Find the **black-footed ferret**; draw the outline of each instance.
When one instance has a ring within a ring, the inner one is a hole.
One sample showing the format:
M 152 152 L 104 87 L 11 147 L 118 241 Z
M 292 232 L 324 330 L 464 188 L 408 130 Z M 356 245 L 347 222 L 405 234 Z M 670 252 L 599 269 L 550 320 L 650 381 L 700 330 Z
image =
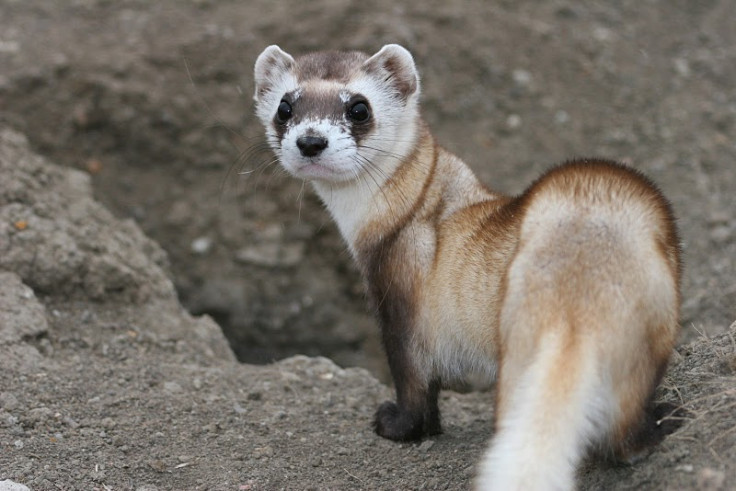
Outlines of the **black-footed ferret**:
M 462 377 L 469 370 L 481 371 L 497 379 L 493 440 L 480 465 L 476 485 L 483 490 L 573 489 L 577 465 L 590 449 L 626 458 L 664 437 L 653 415 L 653 393 L 665 370 L 678 333 L 680 264 L 677 232 L 670 205 L 653 184 L 637 172 L 617 163 L 598 160 L 575 160 L 547 172 L 517 198 L 500 195 L 483 186 L 464 163 L 438 146 L 421 118 L 418 106 L 420 80 L 411 54 L 399 45 L 386 45 L 372 57 L 359 52 L 315 52 L 295 59 L 275 45 L 267 48 L 255 62 L 255 105 L 269 142 L 284 168 L 296 178 L 309 180 L 331 214 L 362 273 L 378 317 L 396 391 L 396 402 L 384 402 L 375 415 L 375 431 L 391 440 L 412 440 L 441 432 L 438 396 L 442 383 Z

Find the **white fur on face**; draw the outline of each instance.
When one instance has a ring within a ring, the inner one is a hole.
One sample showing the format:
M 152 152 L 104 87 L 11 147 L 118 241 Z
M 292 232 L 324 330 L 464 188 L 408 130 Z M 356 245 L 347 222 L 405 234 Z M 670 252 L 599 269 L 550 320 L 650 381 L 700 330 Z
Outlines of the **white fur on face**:
M 417 103 L 417 94 L 405 101 L 401 101 L 371 78 L 355 79 L 344 88 L 349 94 L 361 94 L 368 100 L 374 120 L 374 129 L 355 148 L 355 159 L 347 164 L 354 166 L 354 180 L 343 182 L 338 186 L 335 180 L 313 180 L 314 189 L 328 208 L 346 241 L 352 249 L 354 239 L 365 217 L 382 209 L 391 209 L 390 205 L 386 204 L 380 189 L 412 151 L 416 143 L 419 117 Z
M 333 121 L 325 119 L 314 120 L 308 119 L 288 129 L 281 140 L 280 145 L 276 150 L 282 165 L 289 173 L 298 178 L 310 180 L 322 180 L 334 182 L 340 182 L 354 179 L 359 176 L 362 171 L 358 155 L 357 146 L 349 131 L 347 124 L 339 124 Z M 306 157 L 302 155 L 297 145 L 297 139 L 307 135 L 321 137 L 327 139 L 328 145 L 319 155 L 312 157 Z
M 365 95 L 371 106 L 375 125 L 374 130 L 361 144 L 363 155 L 379 169 L 382 177 L 388 178 L 412 150 L 416 142 L 417 122 L 418 118 L 417 95 L 412 96 L 406 101 L 398 100 L 394 94 L 379 86 L 376 81 L 370 78 L 362 78 L 349 83 L 348 88 L 351 92 Z
M 277 134 L 273 124 L 273 119 L 284 94 L 295 91 L 297 98 L 299 86 L 296 78 L 291 72 L 281 72 L 275 79 L 271 80 L 267 92 L 262 96 L 256 100 L 256 114 L 265 128 L 266 137 L 269 144 L 274 151 L 278 151 L 279 144 Z

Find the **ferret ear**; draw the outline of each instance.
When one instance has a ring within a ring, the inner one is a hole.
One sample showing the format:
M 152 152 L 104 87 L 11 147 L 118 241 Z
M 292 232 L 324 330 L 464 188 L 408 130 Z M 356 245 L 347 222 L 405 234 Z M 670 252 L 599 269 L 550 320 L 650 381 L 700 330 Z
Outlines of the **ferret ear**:
M 257 59 L 255 65 L 255 89 L 254 100 L 257 101 L 266 93 L 267 93 L 283 74 L 292 70 L 295 65 L 295 61 L 293 57 L 279 48 L 277 45 L 271 45 L 262 52 Z
M 419 92 L 419 76 L 412 56 L 409 51 L 397 44 L 390 44 L 385 46 L 373 56 L 366 60 L 363 66 L 366 73 L 374 75 L 381 80 L 389 83 L 394 87 L 404 100 L 408 99 L 412 95 Z

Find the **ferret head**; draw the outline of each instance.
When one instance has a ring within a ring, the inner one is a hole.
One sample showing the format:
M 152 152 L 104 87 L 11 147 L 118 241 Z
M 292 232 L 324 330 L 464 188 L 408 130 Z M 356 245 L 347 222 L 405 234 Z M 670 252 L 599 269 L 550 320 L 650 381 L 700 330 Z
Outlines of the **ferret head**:
M 418 112 L 419 78 L 411 54 L 400 45 L 385 46 L 373 56 L 358 52 L 318 52 L 294 58 L 274 45 L 267 47 L 255 63 L 255 90 L 256 112 L 265 127 L 268 141 L 285 169 L 297 178 L 335 183 L 345 182 L 368 177 L 377 184 L 386 180 L 413 149 L 418 126 Z

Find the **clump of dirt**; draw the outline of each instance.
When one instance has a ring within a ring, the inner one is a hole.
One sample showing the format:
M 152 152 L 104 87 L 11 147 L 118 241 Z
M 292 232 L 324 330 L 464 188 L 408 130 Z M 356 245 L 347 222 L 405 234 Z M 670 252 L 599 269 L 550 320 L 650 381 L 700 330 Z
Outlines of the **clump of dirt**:
M 346 2 L 330 0 L 307 2 L 155 2 L 86 0 L 69 3 L 31 1 L 3 3 L 0 34 L 0 368 L 0 476 L 39 489 L 130 489 L 419 488 L 467 487 L 490 434 L 492 393 L 443 394 L 446 434 L 418 445 L 399 445 L 376 438 L 369 429 L 372 411 L 391 392 L 362 369 L 342 369 L 328 360 L 299 357 L 263 367 L 236 364 L 228 343 L 240 361 L 265 362 L 299 353 L 328 356 L 342 366 L 361 366 L 385 376 L 374 324 L 365 309 L 361 283 L 336 230 L 309 189 L 285 177 L 262 146 L 262 130 L 252 114 L 252 63 L 264 47 L 275 42 L 294 54 L 315 49 L 377 49 L 386 42 L 401 42 L 413 52 L 422 75 L 424 114 L 441 143 L 469 162 L 485 182 L 502 191 L 517 193 L 547 166 L 574 156 L 593 155 L 624 160 L 654 177 L 674 204 L 683 238 L 686 266 L 683 294 L 683 341 L 660 396 L 691 410 L 692 418 L 642 463 L 629 468 L 585 467 L 582 487 L 613 489 L 640 487 L 723 489 L 734 480 L 734 328 L 736 235 L 736 172 L 736 103 L 733 12 L 727 0 L 677 4 L 538 2 Z

